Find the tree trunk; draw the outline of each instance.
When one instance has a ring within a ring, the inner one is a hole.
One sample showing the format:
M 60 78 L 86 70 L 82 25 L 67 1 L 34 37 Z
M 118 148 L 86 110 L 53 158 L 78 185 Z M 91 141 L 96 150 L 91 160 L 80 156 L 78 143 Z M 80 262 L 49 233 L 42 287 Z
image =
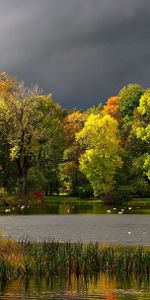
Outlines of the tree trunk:
M 28 162 L 28 158 L 29 157 L 25 156 L 22 165 L 20 161 L 21 161 L 19 157 L 17 160 L 17 164 L 19 176 L 18 194 L 18 197 L 23 200 L 25 195 L 25 191 L 26 185 L 27 175 L 30 167 Z
M 23 199 L 25 194 L 26 180 L 26 176 L 24 175 L 22 175 L 19 180 L 18 193 L 18 197 L 22 199 Z

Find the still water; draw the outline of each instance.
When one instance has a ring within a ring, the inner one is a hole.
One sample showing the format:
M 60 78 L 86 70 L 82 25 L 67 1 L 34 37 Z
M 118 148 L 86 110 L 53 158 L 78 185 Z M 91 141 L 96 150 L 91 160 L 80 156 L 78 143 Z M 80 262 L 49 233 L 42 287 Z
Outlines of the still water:
M 150 291 L 148 282 L 141 282 L 132 278 L 119 278 L 111 277 L 101 274 L 95 278 L 85 279 L 81 278 L 77 278 L 73 276 L 68 279 L 63 277 L 61 278 L 37 279 L 33 279 L 27 282 L 23 281 L 13 281 L 6 285 L 1 282 L 0 289 L 0 299 L 6 300 L 7 298 L 12 300 L 17 299 L 23 300 L 28 299 L 42 300 L 55 299 L 81 299 L 79 300 L 85 299 L 92 300 L 96 299 L 103 300 L 150 300 Z
M 134 207 L 136 208 L 104 206 L 104 205 L 93 203 L 88 204 L 84 203 L 68 203 L 56 204 L 52 203 L 42 207 L 17 207 L 8 209 L 0 208 L 0 230 L 2 234 L 16 239 L 28 237 L 37 241 L 46 239 L 65 240 L 75 241 L 82 240 L 83 242 L 96 241 L 104 243 L 118 243 L 128 245 L 146 245 L 150 246 L 150 207 Z M 62 273 L 62 277 L 32 279 L 27 281 L 21 280 L 12 281 L 6 284 L 0 280 L 0 299 L 6 300 L 8 299 L 15 300 L 39 299 L 43 300 L 54 299 L 78 299 L 80 300 L 85 299 L 92 300 L 97 299 L 102 300 L 150 300 L 150 286 L 148 282 L 144 282 L 139 279 L 123 277 L 122 278 L 110 277 L 109 274 L 102 274 L 94 278 L 86 279 L 74 277 L 65 278 Z
M 150 246 L 150 219 L 149 215 L 135 215 L 137 214 L 129 215 L 115 215 L 111 214 L 105 215 L 96 215 L 92 214 L 83 215 L 79 214 L 77 215 L 24 215 L 4 216 L 0 216 L 0 230 L 4 235 L 9 236 L 15 239 L 21 239 L 27 237 L 33 240 L 38 241 L 49 239 L 54 239 L 58 241 L 79 241 L 88 242 L 111 243 L 115 243 L 133 245 L 145 245 Z
M 101 203 L 97 203 L 87 202 L 84 199 L 83 201 L 77 202 L 71 202 L 53 203 L 46 204 L 42 206 L 24 206 L 10 207 L 8 208 L 0 207 L 0 215 L 18 215 L 16 214 L 23 215 L 36 215 L 41 214 L 39 215 L 55 214 L 59 215 L 63 214 L 67 215 L 74 214 L 150 214 L 150 206 L 145 206 L 139 207 L 138 205 L 134 207 L 116 206 L 105 205 Z

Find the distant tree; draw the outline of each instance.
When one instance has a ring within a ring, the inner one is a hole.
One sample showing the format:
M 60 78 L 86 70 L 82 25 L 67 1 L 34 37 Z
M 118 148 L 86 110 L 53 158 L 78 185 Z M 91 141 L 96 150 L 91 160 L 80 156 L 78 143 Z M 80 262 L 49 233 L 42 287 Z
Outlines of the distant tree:
M 104 104 L 100 103 L 96 106 L 89 107 L 86 111 L 86 114 L 89 115 L 93 113 L 94 114 L 100 114 L 103 109 L 103 105 Z
M 139 106 L 139 101 L 141 97 L 144 92 L 144 89 L 139 85 L 135 83 L 136 84 L 130 84 L 126 86 L 123 87 L 120 91 L 118 96 L 119 98 L 119 107 L 122 118 L 127 117 L 125 116 L 131 117 L 133 114 L 134 109 Z
M 117 120 L 119 121 L 120 117 L 119 102 L 118 96 L 113 96 L 109 98 L 108 99 L 102 111 L 103 116 L 104 115 L 108 114 L 113 117 Z

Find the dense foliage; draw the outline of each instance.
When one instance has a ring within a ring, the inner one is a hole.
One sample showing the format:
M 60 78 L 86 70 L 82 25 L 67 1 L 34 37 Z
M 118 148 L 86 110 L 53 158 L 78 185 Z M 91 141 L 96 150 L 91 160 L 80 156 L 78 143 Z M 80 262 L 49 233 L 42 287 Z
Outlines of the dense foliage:
M 117 96 L 112 96 L 107 100 L 105 105 L 100 104 L 96 107 L 92 107 L 85 111 L 81 110 L 66 111 L 53 101 L 51 94 L 44 94 L 37 86 L 25 87 L 23 83 L 10 76 L 6 73 L 0 73 L 0 194 L 18 195 L 18 197 L 24 199 L 25 194 L 42 192 L 46 194 L 63 193 L 84 197 L 100 196 L 106 199 L 124 199 L 134 195 L 139 196 L 148 196 L 150 193 L 150 89 L 145 90 L 137 84 L 130 84 L 122 88 L 119 92 Z

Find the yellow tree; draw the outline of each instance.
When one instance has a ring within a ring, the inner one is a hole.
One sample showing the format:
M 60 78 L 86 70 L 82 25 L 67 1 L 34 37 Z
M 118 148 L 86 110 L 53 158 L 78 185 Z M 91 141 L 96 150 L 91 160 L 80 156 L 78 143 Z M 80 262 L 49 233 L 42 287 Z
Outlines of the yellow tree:
M 121 167 L 122 163 L 119 153 L 120 151 L 119 143 L 117 135 L 118 135 L 118 125 L 115 119 L 108 115 L 103 116 L 91 114 L 88 118 L 83 129 L 76 135 L 76 140 L 82 145 L 86 148 L 85 152 L 81 155 L 80 160 L 80 169 L 85 175 L 91 184 L 93 188 L 95 195 L 107 195 L 114 189 L 115 183 L 114 177 L 116 172 L 117 168 Z

